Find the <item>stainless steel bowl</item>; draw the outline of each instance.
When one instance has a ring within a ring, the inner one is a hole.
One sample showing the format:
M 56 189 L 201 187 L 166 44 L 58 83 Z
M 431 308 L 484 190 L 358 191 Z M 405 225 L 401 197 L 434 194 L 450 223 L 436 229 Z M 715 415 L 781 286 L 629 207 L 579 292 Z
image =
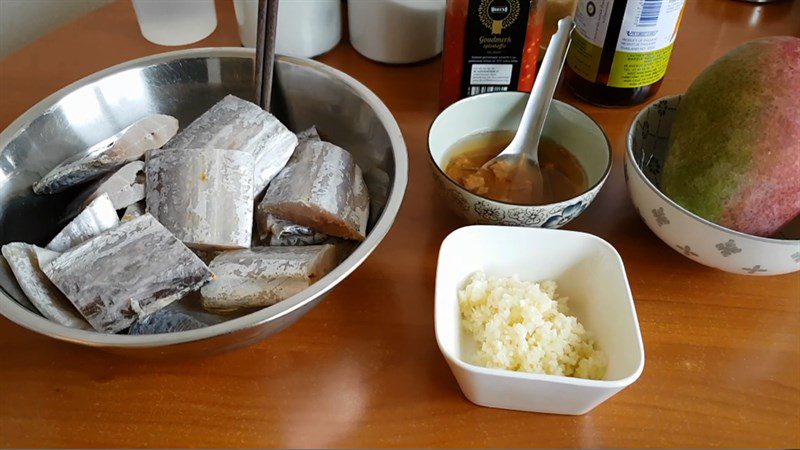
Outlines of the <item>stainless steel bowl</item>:
M 406 187 L 408 166 L 406 148 L 398 125 L 385 105 L 365 86 L 342 72 L 312 60 L 284 57 L 278 57 L 272 110 L 291 130 L 298 131 L 316 124 L 326 138 L 350 151 L 364 172 L 372 203 L 369 232 L 365 241 L 334 270 L 306 290 L 276 305 L 202 329 L 159 335 L 140 336 L 110 335 L 68 328 L 51 322 L 39 315 L 20 291 L 6 264 L 0 264 L 0 313 L 21 326 L 56 339 L 122 352 L 148 356 L 225 351 L 261 340 L 289 326 L 319 302 L 325 294 L 363 262 L 385 236 L 396 217 Z M 254 51 L 240 48 L 208 48 L 172 52 L 148 57 L 118 65 L 85 78 L 53 94 L 27 111 L 0 134 L 0 245 L 14 240 L 44 245 L 58 230 L 60 214 L 75 192 L 68 192 L 51 196 L 36 196 L 31 190 L 31 184 L 64 159 L 107 137 L 144 115 L 158 112 L 176 116 L 183 127 L 228 93 L 247 99 L 253 99 L 252 78 Z

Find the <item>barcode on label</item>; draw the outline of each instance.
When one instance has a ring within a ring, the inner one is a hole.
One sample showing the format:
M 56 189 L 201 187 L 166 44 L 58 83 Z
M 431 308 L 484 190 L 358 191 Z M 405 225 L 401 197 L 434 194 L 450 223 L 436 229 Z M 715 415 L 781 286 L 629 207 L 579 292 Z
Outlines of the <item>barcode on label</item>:
M 470 86 L 469 91 L 469 96 L 492 92 L 499 92 L 508 90 L 508 86 Z
M 662 0 L 644 0 L 643 3 L 641 13 L 637 25 L 645 27 L 656 26 L 658 22 L 659 15 L 661 8 Z

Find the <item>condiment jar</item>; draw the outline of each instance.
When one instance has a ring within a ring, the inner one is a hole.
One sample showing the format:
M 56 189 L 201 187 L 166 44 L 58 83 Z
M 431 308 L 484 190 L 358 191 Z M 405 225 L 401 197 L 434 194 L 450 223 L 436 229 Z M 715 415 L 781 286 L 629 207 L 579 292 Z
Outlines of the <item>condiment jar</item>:
M 619 0 L 613 1 L 579 0 L 575 15 L 576 26 L 564 68 L 564 80 L 577 97 L 594 104 L 613 107 L 635 105 L 643 102 L 657 92 L 665 75 L 686 0 L 655 1 L 651 0 Z
M 359 53 L 368 58 L 379 62 L 393 64 L 402 64 L 418 62 L 434 57 L 442 51 L 444 23 L 445 0 L 348 0 L 348 7 L 350 42 Z
M 279 3 L 276 37 L 276 53 L 296 57 L 314 57 L 330 51 L 337 45 L 341 38 L 342 27 L 341 4 L 339 0 L 284 0 Z M 242 45 L 246 47 L 256 47 L 256 36 L 258 5 L 258 0 L 234 0 L 234 6 Z
M 462 98 L 483 93 L 505 91 L 521 91 L 530 92 L 534 82 L 545 8 L 543 0 L 447 0 L 442 80 L 440 87 L 440 107 L 444 108 Z
M 142 35 L 149 41 L 159 45 L 172 46 L 187 45 L 204 39 L 214 31 L 217 25 L 217 19 L 214 0 L 175 0 L 169 1 L 133 0 L 132 3 Z

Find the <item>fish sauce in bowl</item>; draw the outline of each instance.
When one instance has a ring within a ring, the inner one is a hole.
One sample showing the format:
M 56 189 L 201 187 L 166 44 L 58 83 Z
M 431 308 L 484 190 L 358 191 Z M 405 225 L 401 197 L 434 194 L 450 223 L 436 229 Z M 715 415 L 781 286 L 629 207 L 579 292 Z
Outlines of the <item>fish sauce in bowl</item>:
M 576 197 L 587 191 L 588 183 L 586 172 L 576 157 L 565 148 L 550 138 L 542 136 L 539 144 L 538 155 L 543 187 L 542 191 L 534 187 L 534 180 L 508 176 L 517 170 L 509 164 L 497 163 L 486 169 L 481 167 L 495 157 L 512 141 L 515 131 L 509 130 L 478 133 L 467 136 L 457 142 L 449 149 L 445 173 L 452 180 L 474 194 L 493 200 L 509 203 L 525 205 L 541 205 L 560 202 Z M 530 171 L 519 171 L 526 175 Z

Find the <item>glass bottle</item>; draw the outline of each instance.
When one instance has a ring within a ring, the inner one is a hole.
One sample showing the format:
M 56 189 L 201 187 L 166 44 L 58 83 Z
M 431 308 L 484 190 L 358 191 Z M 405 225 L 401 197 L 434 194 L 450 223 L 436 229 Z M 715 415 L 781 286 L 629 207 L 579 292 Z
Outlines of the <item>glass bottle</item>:
M 575 15 L 576 28 L 573 35 L 564 70 L 566 83 L 577 96 L 589 102 L 603 106 L 627 106 L 642 103 L 657 92 L 665 74 L 684 6 L 685 0 L 579 0 Z
M 530 91 L 534 82 L 544 14 L 544 0 L 447 0 L 442 76 L 440 88 L 440 107 L 444 108 L 462 98 L 483 93 L 503 91 Z

